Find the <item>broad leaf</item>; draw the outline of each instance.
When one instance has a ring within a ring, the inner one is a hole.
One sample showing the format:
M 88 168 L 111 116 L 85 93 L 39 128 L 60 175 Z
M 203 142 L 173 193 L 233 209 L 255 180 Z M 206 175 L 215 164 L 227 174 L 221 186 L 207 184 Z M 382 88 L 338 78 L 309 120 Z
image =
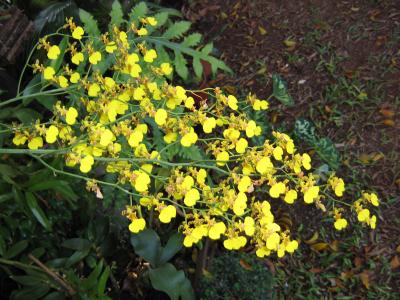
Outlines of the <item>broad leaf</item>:
M 162 36 L 163 38 L 168 39 L 180 38 L 183 34 L 187 32 L 191 26 L 191 23 L 188 21 L 180 21 L 174 23 L 166 30 Z
M 134 248 L 135 252 L 146 260 L 146 261 L 150 262 L 152 266 L 157 266 L 159 262 L 159 258 L 161 251 L 161 243 L 159 237 L 155 231 L 151 229 L 146 229 L 136 234 L 132 234 L 130 240 L 131 243 Z
M 32 213 L 41 225 L 47 230 L 51 231 L 52 227 L 51 224 L 43 211 L 37 202 L 37 200 L 33 193 L 29 192 L 26 192 L 25 195 L 27 204 L 30 209 Z
M 122 7 L 119 1 L 117 0 L 115 0 L 112 5 L 112 7 L 110 13 L 111 20 L 110 23 L 110 28 L 111 30 L 113 26 L 120 26 L 120 25 L 123 21 L 123 12 Z
M 294 103 L 293 99 L 288 92 L 287 86 L 285 81 L 279 76 L 279 75 L 275 74 L 272 76 L 273 88 L 273 96 L 276 98 L 285 105 L 290 106 L 294 105 Z

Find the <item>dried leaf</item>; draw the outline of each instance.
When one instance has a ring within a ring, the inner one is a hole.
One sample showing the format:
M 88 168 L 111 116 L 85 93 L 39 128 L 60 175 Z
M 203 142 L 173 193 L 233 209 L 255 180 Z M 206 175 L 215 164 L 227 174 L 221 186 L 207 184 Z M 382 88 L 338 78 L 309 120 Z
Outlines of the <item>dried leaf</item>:
M 395 114 L 395 112 L 387 108 L 383 108 L 379 110 L 379 113 L 383 116 L 387 118 L 392 118 Z
M 370 279 L 369 272 L 367 271 L 363 271 L 359 276 L 361 280 L 361 281 L 365 287 L 365 288 L 369 289 L 370 287 Z
M 315 274 L 321 273 L 323 270 L 324 269 L 318 268 L 312 268 L 308 271 Z
M 326 250 L 329 246 L 329 244 L 328 243 L 320 242 L 321 243 L 316 243 L 312 245 L 311 246 L 312 249 L 316 251 L 321 251 Z
M 295 49 L 297 43 L 295 41 L 288 39 L 284 40 L 283 42 L 288 49 L 289 50 L 294 50 L 294 47 Z
M 391 269 L 393 270 L 400 267 L 400 261 L 398 256 L 396 255 L 395 255 L 390 262 Z
M 252 269 L 251 265 L 244 260 L 242 258 L 239 262 L 240 265 L 245 269 L 251 271 Z
M 362 266 L 363 262 L 363 259 L 359 257 L 355 257 L 354 261 L 354 265 L 358 268 Z
M 395 126 L 395 122 L 391 119 L 385 119 L 383 122 L 384 125 L 388 126 L 393 127 Z
M 260 26 L 258 26 L 258 29 L 261 35 L 266 35 L 267 33 L 266 29 L 264 27 Z
M 304 242 L 309 245 L 310 245 L 314 244 L 317 240 L 319 236 L 318 232 L 315 232 L 309 240 L 305 240 Z
M 399 244 L 396 248 L 396 252 L 399 253 L 400 253 L 400 246 Z
M 330 249 L 333 251 L 337 252 L 339 249 L 339 241 L 337 240 L 335 240 L 329 244 Z

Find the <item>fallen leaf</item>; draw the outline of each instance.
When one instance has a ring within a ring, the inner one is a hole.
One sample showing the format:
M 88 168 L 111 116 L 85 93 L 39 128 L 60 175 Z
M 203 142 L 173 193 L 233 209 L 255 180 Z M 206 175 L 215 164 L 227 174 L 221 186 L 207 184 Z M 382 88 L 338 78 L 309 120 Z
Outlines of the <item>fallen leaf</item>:
M 363 271 L 359 276 L 361 280 L 361 281 L 365 287 L 365 288 L 369 289 L 370 287 L 370 279 L 369 272 L 367 271 Z
M 387 119 L 383 121 L 383 124 L 387 126 L 393 127 L 395 126 L 395 122 L 391 119 Z
M 358 7 L 353 7 L 355 6 L 351 7 L 351 11 L 356 12 L 357 12 L 361 9 Z
M 339 249 L 339 241 L 337 240 L 335 240 L 329 244 L 330 249 L 333 251 L 337 252 Z
M 260 26 L 258 26 L 258 29 L 261 35 L 266 35 L 267 33 L 267 32 L 264 27 Z
M 363 259 L 359 257 L 355 257 L 354 261 L 354 265 L 358 268 L 362 266 L 363 262 Z
M 341 272 L 341 279 L 344 280 L 350 279 L 354 276 L 354 272 L 352 270 L 348 270 L 348 271 Z
M 251 269 L 252 271 L 252 268 L 250 264 L 245 261 L 246 260 L 241 259 L 239 262 L 239 263 L 242 267 L 243 268 L 250 271 Z
M 321 243 L 316 243 L 312 245 L 311 246 L 312 249 L 316 251 L 321 251 L 326 250 L 329 246 L 329 244 L 327 243 L 319 242 Z
M 288 39 L 284 40 L 283 42 L 288 49 L 289 50 L 294 50 L 294 47 L 295 49 L 297 43 L 295 41 Z
M 303 242 L 309 245 L 314 244 L 317 240 L 319 236 L 318 232 L 315 232 L 309 240 L 306 240 Z
M 385 108 L 383 108 L 379 110 L 379 113 L 383 116 L 387 118 L 391 118 L 395 115 L 394 111 L 390 110 L 392 109 Z
M 399 267 L 400 267 L 400 261 L 398 256 L 396 255 L 395 255 L 390 262 L 391 269 L 393 270 Z
M 315 274 L 321 273 L 323 270 L 324 269 L 318 268 L 312 268 L 308 271 Z

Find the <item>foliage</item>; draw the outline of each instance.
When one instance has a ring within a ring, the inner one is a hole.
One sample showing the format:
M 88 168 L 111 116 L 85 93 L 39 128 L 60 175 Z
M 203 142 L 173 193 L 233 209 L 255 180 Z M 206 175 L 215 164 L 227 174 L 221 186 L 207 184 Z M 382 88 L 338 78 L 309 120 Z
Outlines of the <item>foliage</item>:
M 275 298 L 273 290 L 274 281 L 272 275 L 267 268 L 261 261 L 256 259 L 251 255 L 244 253 L 228 253 L 213 259 L 210 268 L 202 279 L 200 285 L 199 292 L 200 290 L 199 298 L 204 300 L 211 299 L 241 299 L 245 300 L 260 299 L 270 300 Z

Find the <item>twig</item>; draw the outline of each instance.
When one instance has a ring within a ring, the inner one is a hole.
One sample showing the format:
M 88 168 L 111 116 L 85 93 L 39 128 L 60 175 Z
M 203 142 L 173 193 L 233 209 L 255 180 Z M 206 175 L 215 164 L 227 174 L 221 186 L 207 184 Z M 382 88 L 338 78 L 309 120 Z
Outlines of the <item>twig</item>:
M 66 290 L 69 296 L 72 296 L 76 294 L 76 291 L 66 282 L 59 276 L 51 270 L 41 262 L 35 257 L 31 254 L 29 254 L 28 257 L 36 264 L 47 274 L 53 279 L 63 288 Z

